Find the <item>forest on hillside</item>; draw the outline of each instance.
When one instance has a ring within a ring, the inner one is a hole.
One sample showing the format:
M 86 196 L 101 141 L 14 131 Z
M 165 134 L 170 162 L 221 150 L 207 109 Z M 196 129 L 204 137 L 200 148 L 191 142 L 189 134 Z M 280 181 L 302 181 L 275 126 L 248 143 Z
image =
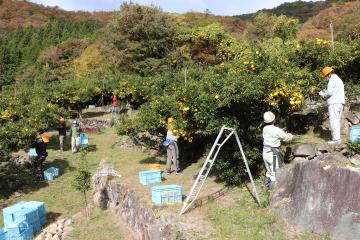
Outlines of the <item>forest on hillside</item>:
M 271 110 L 281 117 L 279 121 L 291 131 L 304 131 L 291 125 L 290 119 L 293 113 L 302 111 L 308 99 L 318 99 L 318 92 L 327 85 L 321 75 L 321 69 L 328 65 L 334 67 L 345 83 L 349 100 L 356 100 L 360 93 L 360 37 L 358 31 L 352 32 L 350 39 L 347 32 L 332 45 L 328 38 L 299 37 L 299 31 L 303 25 L 296 19 L 283 15 L 279 16 L 264 12 L 259 13 L 246 25 L 236 25 L 245 30 L 241 38 L 235 38 L 221 20 L 207 14 L 169 14 L 156 7 L 148 7 L 126 2 L 108 23 L 91 19 L 76 21 L 61 19 L 51 19 L 42 26 L 19 28 L 0 37 L 0 158 L 0 185 L 15 188 L 20 184 L 17 177 L 22 167 L 14 167 L 11 158 L 11 152 L 27 148 L 37 135 L 57 126 L 59 117 L 64 114 L 67 118 L 91 104 L 96 104 L 102 96 L 118 95 L 121 101 L 128 101 L 138 111 L 134 120 L 122 115 L 116 128 L 119 134 L 133 136 L 137 133 L 146 131 L 155 135 L 165 134 L 167 117 L 176 118 L 174 131 L 180 138 L 180 144 L 191 152 L 203 153 L 222 124 L 238 128 L 251 167 L 255 173 L 262 170 L 260 127 L 263 111 Z M 219 163 L 215 166 L 215 173 L 219 179 L 230 184 L 238 184 L 246 173 L 238 163 L 241 154 L 229 147 L 220 157 Z M 359 2 L 343 3 L 355 7 L 359 7 Z M 188 160 L 193 162 L 195 156 L 189 154 Z

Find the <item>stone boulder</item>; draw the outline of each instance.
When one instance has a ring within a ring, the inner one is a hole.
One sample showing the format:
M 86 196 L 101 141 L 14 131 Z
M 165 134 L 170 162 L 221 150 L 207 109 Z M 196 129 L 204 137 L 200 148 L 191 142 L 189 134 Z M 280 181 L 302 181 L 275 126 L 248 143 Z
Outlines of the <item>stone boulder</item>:
M 327 144 L 323 144 L 319 146 L 317 150 L 321 152 L 322 153 L 327 153 L 331 151 L 331 147 Z
M 353 125 L 355 125 L 359 123 L 360 122 L 358 118 L 357 117 L 353 112 L 349 111 L 346 116 L 345 116 L 348 121 Z
M 103 209 L 108 209 L 119 219 L 121 223 L 125 224 L 132 234 L 135 239 L 150 240 L 160 239 L 164 240 L 179 239 L 187 240 L 188 239 L 194 239 L 189 235 L 177 228 L 177 223 L 174 216 L 168 215 L 157 218 L 151 208 L 141 201 L 137 193 L 134 189 L 128 187 L 124 184 L 120 182 L 118 178 L 108 177 L 104 176 L 99 178 L 94 178 L 93 185 L 94 183 L 94 195 L 93 199 L 96 205 L 100 206 Z M 101 175 L 102 167 L 99 167 L 95 175 Z
M 66 220 L 64 219 L 59 219 L 59 220 L 47 226 L 46 228 L 42 229 L 40 233 L 33 239 L 38 240 L 65 240 L 69 239 L 69 234 L 73 229 L 72 225 L 73 223 L 71 219 Z
M 304 162 L 308 161 L 308 159 L 303 157 L 296 157 L 292 160 L 292 164 L 293 162 L 295 164 Z
M 359 239 L 360 237 L 360 213 L 351 213 L 353 212 L 343 215 L 339 222 L 334 229 L 330 234 L 330 236 L 331 240 L 340 240 L 338 239 L 345 240 L 350 240 Z
M 350 233 L 349 229 L 353 226 L 358 227 L 358 219 L 351 214 L 360 212 L 360 170 L 343 164 L 333 164 L 343 161 L 343 156 L 338 155 L 334 156 L 330 154 L 322 154 L 321 159 L 316 159 L 297 164 L 292 168 L 282 168 L 277 171 L 277 184 L 271 196 L 270 207 L 271 211 L 285 219 L 289 224 L 294 226 L 300 231 L 312 232 L 327 235 L 331 234 L 338 239 L 352 239 L 347 237 L 358 232 L 356 229 Z
M 304 144 L 298 145 L 294 147 L 293 152 L 293 156 L 296 157 L 308 157 L 306 158 L 311 159 L 315 157 L 316 155 L 315 145 L 311 143 L 306 143 Z

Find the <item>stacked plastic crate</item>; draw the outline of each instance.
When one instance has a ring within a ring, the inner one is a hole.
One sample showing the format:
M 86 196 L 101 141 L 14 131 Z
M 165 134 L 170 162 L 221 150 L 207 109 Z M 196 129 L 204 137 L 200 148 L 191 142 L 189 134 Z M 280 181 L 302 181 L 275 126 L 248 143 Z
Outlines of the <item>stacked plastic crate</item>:
M 152 187 L 152 203 L 155 205 L 171 205 L 179 203 L 183 202 L 182 201 L 182 187 L 179 185 L 164 185 L 162 186 L 156 186 Z
M 32 240 L 34 234 L 30 226 L 23 220 L 13 223 L 8 225 L 5 229 L 5 240 Z
M 55 167 L 51 167 L 47 169 L 44 172 L 44 179 L 47 181 L 51 181 L 58 177 L 59 175 L 59 169 Z
M 5 240 L 5 233 L 3 228 L 1 228 L 0 231 L 0 240 Z
M 139 174 L 139 179 L 141 184 L 144 185 L 148 185 L 161 182 L 162 178 L 161 177 L 161 170 L 149 170 L 147 171 L 140 171 Z
M 162 186 L 153 186 L 151 191 L 152 195 L 152 203 L 155 205 L 171 205 L 179 203 L 181 203 L 183 198 L 182 193 L 182 187 L 179 185 L 164 185 Z M 161 169 L 157 170 L 139 171 L 139 179 L 141 184 L 147 186 L 145 185 L 150 185 L 156 183 L 161 183 L 162 179 L 161 175 Z
M 34 234 L 36 234 L 46 222 L 46 213 L 45 204 L 42 202 L 32 201 L 27 202 L 19 202 L 9 207 L 3 209 L 3 213 L 5 229 L 4 227 L 3 232 L 3 238 L 1 238 L 1 232 L 0 235 L 0 240 L 31 240 Z

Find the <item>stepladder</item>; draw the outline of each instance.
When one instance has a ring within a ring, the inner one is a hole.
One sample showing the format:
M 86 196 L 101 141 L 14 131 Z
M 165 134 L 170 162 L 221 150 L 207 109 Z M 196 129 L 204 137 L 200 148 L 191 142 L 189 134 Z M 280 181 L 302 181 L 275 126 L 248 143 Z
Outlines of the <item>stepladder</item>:
M 238 145 L 244 164 L 252 185 L 252 191 L 256 201 L 260 206 L 260 201 L 252 175 L 241 143 L 239 137 L 235 128 L 229 128 L 225 126 L 222 126 L 212 147 L 201 169 L 198 174 L 196 179 L 192 186 L 190 191 L 185 200 L 182 208 L 179 215 L 183 214 L 190 209 L 190 208 L 195 202 L 202 188 L 219 153 L 223 145 L 233 136 L 235 137 L 237 145 Z

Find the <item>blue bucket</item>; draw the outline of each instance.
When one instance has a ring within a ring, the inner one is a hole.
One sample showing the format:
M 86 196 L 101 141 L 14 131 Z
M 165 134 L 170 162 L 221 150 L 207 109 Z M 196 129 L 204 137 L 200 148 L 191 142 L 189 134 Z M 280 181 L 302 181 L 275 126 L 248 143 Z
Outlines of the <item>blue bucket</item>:
M 85 134 L 80 134 L 80 145 L 84 147 L 87 147 L 89 143 L 89 139 L 87 135 Z
M 355 125 L 350 128 L 350 142 L 353 143 L 360 143 L 360 125 Z

